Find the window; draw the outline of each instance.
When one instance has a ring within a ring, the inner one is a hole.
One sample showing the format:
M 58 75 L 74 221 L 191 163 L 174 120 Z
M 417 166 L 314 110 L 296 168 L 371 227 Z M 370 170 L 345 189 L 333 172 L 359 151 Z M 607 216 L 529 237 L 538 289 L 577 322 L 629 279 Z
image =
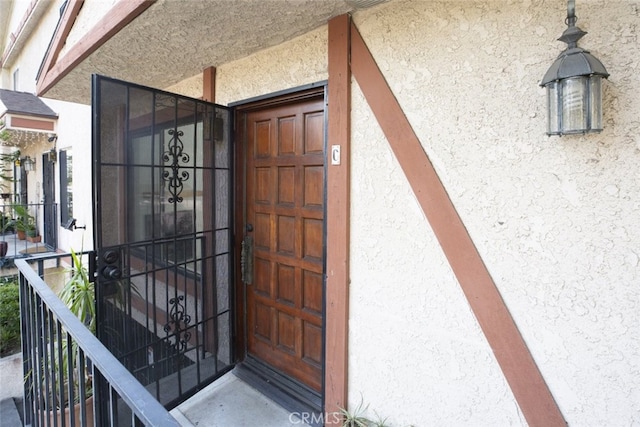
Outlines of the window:
M 13 74 L 13 89 L 14 91 L 18 91 L 19 89 L 19 69 L 16 69 Z
M 68 150 L 61 150 L 59 154 L 60 176 L 60 215 L 61 213 L 60 224 L 66 224 L 73 216 L 73 197 L 72 164 L 72 155 L 71 150 L 67 149 Z

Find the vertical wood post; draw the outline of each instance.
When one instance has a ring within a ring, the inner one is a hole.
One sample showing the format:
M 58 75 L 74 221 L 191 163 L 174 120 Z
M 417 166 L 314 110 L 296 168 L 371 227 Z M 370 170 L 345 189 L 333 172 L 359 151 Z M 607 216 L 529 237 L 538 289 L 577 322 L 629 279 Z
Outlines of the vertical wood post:
M 351 19 L 349 15 L 342 15 L 328 21 L 328 109 L 327 188 L 327 234 L 325 326 L 325 413 L 332 413 L 347 407 L 348 352 L 348 333 L 350 217 L 350 126 L 351 104 L 351 74 L 349 64 L 350 38 L 350 25 Z M 340 163 L 332 162 L 331 149 L 336 146 L 340 149 Z M 338 421 L 330 415 L 325 421 L 329 424 Z
M 208 102 L 215 103 L 215 89 L 216 67 L 209 67 L 203 70 L 203 100 Z

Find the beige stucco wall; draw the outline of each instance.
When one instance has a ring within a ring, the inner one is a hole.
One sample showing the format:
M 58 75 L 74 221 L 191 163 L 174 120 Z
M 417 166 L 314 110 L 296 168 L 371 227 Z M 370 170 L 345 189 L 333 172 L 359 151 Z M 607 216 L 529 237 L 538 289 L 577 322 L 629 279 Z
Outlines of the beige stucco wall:
M 580 43 L 603 61 L 611 75 L 604 88 L 605 130 L 599 135 L 553 138 L 545 137 L 545 93 L 536 84 L 565 45 L 555 40 L 565 28 L 566 3 L 485 1 L 418 2 L 405 1 L 354 15 L 360 30 L 436 168 L 570 425 L 627 425 L 640 422 L 640 294 L 637 247 L 640 240 L 638 167 L 640 163 L 640 100 L 633 89 L 640 84 L 638 31 L 640 24 L 638 1 L 594 1 L 578 3 L 579 26 L 590 33 Z M 401 425 L 504 425 L 517 423 L 519 414 L 487 348 L 478 339 L 477 327 L 453 282 L 432 237 L 413 200 L 384 138 L 366 127 L 373 122 L 354 91 L 353 219 L 350 387 L 352 400 L 362 398 L 383 416 L 389 415 Z M 372 376 L 371 363 L 377 365 L 380 373 Z
M 88 33 L 114 6 L 118 0 L 89 0 L 80 10 L 72 28 L 67 37 L 65 43 L 60 50 L 59 57 L 63 58 L 69 50 L 84 38 Z
M 56 142 L 57 151 L 66 150 L 72 155 L 73 193 L 73 216 L 77 221 L 79 227 L 86 226 L 86 229 L 77 229 L 72 231 L 61 227 L 58 228 L 58 248 L 64 251 L 93 250 L 93 218 L 92 177 L 91 110 L 91 106 L 50 99 L 43 99 L 53 110 L 59 112 L 59 116 L 56 128 L 58 138 Z M 56 200 L 59 204 L 57 221 L 60 222 L 60 171 L 59 173 L 60 163 L 59 160 L 56 164 L 55 178 Z M 43 149 L 47 150 L 51 148 L 50 144 Z
M 604 62 L 612 76 L 604 85 L 605 130 L 599 135 L 548 138 L 545 134 L 545 93 L 537 84 L 564 45 L 556 40 L 565 27 L 566 2 L 453 0 L 449 1 L 398 1 L 354 14 L 355 21 L 438 172 L 570 426 L 630 425 L 640 423 L 640 331 L 639 224 L 640 104 L 635 88 L 640 87 L 640 1 L 596 0 L 578 3 L 579 26 L 590 33 L 580 43 Z M 487 343 L 403 175 L 356 83 L 353 90 L 351 280 L 349 371 L 350 407 L 355 408 L 362 399 L 373 419 L 377 414 L 391 425 L 522 425 L 526 424 Z M 225 104 L 326 79 L 326 26 L 296 40 L 217 68 L 217 103 Z M 197 76 L 172 89 L 200 97 L 201 82 Z
M 44 57 L 44 53 L 50 41 L 58 20 L 59 13 L 56 1 L 44 1 L 38 7 L 38 11 L 42 14 L 36 22 L 31 22 L 23 28 L 25 44 L 15 58 L 10 67 L 4 67 L 1 72 L 6 76 L 2 80 L 2 88 L 14 90 L 13 76 L 15 71 L 20 71 L 16 90 L 26 92 L 35 93 L 37 73 Z M 20 0 L 13 4 L 9 26 L 1 30 L 10 33 L 18 31 L 19 25 L 32 1 Z
M 353 96 L 352 206 L 349 368 L 349 399 L 351 409 L 362 403 L 369 406 L 367 415 L 374 419 L 387 417 L 393 426 L 470 425 L 522 425 L 522 419 L 510 390 L 446 260 L 412 193 L 404 176 L 359 88 L 355 84 Z
M 216 76 L 216 102 L 223 104 L 246 99 L 272 92 L 318 82 L 328 78 L 327 65 L 327 28 L 323 27 L 291 41 L 266 50 L 243 61 L 239 61 L 219 67 Z M 247 78 L 247 76 L 260 76 L 260 78 Z
M 279 91 L 322 81 L 328 79 L 327 64 L 327 28 L 323 27 L 290 41 L 240 60 L 217 67 L 216 72 L 216 103 L 223 105 Z M 187 96 L 202 97 L 202 76 L 194 76 L 166 89 Z

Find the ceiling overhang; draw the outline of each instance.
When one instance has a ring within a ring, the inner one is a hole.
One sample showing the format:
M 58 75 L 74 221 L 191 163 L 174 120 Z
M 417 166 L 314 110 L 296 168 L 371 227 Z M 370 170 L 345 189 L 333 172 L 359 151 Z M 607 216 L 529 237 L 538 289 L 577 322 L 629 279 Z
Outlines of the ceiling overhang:
M 37 27 L 39 21 L 51 4 L 51 2 L 43 0 L 32 0 L 25 13 L 16 30 L 8 35 L 8 44 L 2 55 L 0 62 L 2 68 L 8 68 L 12 66 L 14 62 L 18 57 L 23 47 L 34 31 Z M 2 13 L 0 13 L 0 22 L 7 26 L 9 22 L 9 10 L 13 3 L 8 2 L 1 7 L 7 9 Z M 4 39 L 1 46 L 4 46 Z
M 192 0 L 187 2 L 167 0 L 121 0 L 88 31 L 71 46 L 65 44 L 76 28 L 82 28 L 83 14 L 89 14 L 92 3 L 81 0 L 71 0 L 45 59 L 45 66 L 38 80 L 38 94 L 57 99 L 88 104 L 91 99 L 91 75 L 95 73 L 156 88 L 167 88 L 185 79 L 201 74 L 206 68 L 219 66 L 297 37 L 324 25 L 333 17 L 376 5 L 389 0 L 277 0 L 264 1 Z

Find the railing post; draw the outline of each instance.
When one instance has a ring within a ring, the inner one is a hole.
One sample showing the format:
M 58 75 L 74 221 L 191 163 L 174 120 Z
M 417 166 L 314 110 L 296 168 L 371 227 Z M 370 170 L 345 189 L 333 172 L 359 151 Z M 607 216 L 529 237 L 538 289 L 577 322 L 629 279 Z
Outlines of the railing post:
M 31 409 L 31 397 L 24 390 L 31 390 L 33 385 L 33 380 L 30 374 L 32 367 L 30 366 L 31 358 L 27 357 L 30 353 L 30 343 L 31 332 L 29 318 L 25 315 L 31 311 L 28 308 L 30 304 L 30 298 L 26 291 L 25 279 L 21 272 L 18 276 L 20 300 L 20 310 L 21 334 L 22 358 L 24 385 L 23 391 L 24 419 L 25 425 L 31 425 L 33 421 Z

